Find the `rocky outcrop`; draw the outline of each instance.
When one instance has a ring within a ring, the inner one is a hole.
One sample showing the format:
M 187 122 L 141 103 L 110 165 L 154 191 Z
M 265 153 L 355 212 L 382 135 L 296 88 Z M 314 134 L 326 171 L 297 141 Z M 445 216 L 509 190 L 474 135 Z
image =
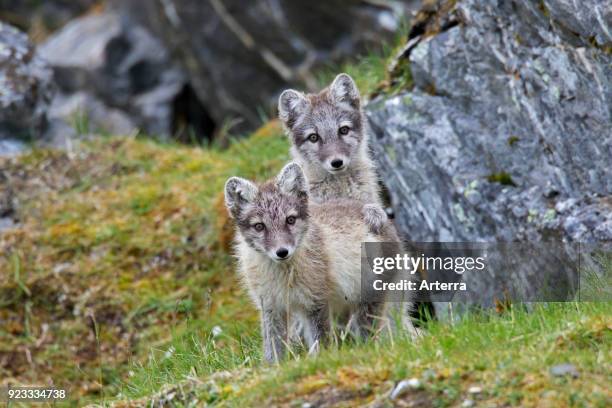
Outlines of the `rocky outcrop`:
M 131 13 L 164 40 L 182 62 L 196 95 L 216 125 L 230 124 L 234 131 L 249 129 L 261 124 L 261 110 L 272 112 L 279 92 L 289 86 L 317 88 L 318 84 L 312 73 L 314 68 L 352 55 L 367 44 L 378 44 L 397 29 L 401 16 L 409 5 L 419 2 L 338 0 L 319 2 L 307 0 L 261 0 L 253 1 L 231 0 L 227 1 L 171 0 L 144 2 L 134 0 L 119 2 L 121 6 L 131 8 Z
M 52 71 L 39 55 L 24 33 L 11 26 L 0 22 L 0 153 L 19 149 L 20 143 L 16 141 L 10 141 L 6 139 L 36 139 L 40 137 L 46 127 L 46 119 L 45 112 L 53 93 L 52 78 Z
M 591 242 L 612 241 L 612 55 L 610 51 L 610 10 L 595 0 L 581 3 L 577 11 L 572 2 L 549 0 L 543 2 L 466 0 L 448 8 L 448 14 L 429 17 L 437 24 L 419 24 L 395 64 L 395 82 L 413 84 L 411 88 L 394 95 L 379 96 L 366 108 L 374 135 L 372 142 L 382 177 L 390 191 L 398 225 L 406 238 L 415 241 L 469 241 L 473 242 L 557 240 Z
M 82 17 L 72 21 L 40 46 L 41 55 L 49 61 L 54 71 L 54 78 L 62 94 L 54 103 L 53 116 L 65 120 L 76 112 L 74 108 L 80 107 L 81 111 L 89 114 L 95 128 L 113 133 L 125 133 L 131 127 L 139 127 L 150 134 L 167 135 L 172 133 L 174 109 L 174 103 L 185 85 L 185 79 L 180 69 L 173 64 L 164 46 L 146 30 L 114 11 Z

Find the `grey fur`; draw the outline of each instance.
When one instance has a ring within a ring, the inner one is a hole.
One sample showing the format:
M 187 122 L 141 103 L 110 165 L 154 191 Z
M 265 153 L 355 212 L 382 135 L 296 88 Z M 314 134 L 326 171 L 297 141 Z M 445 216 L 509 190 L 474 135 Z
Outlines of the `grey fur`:
M 311 198 L 314 202 L 323 202 L 330 199 L 341 198 L 351 198 L 367 203 L 381 204 L 377 175 L 368 148 L 367 123 L 361 108 L 359 91 L 351 77 L 346 74 L 339 74 L 329 87 L 317 94 L 306 94 L 293 90 L 285 90 L 279 98 L 279 116 L 292 142 L 291 154 L 294 160 L 302 166 L 309 182 Z M 330 164 L 334 160 L 342 160 L 344 166 L 337 170 Z M 340 128 L 346 126 L 350 129 L 346 135 L 340 134 Z M 318 135 L 318 142 L 308 141 L 311 134 Z
M 379 233 L 375 236 L 364 219 L 364 204 L 355 200 L 331 200 L 323 204 L 309 203 L 305 177 L 299 165 L 290 162 L 275 179 L 259 186 L 239 178 L 231 178 L 226 185 L 227 208 L 234 213 L 237 228 L 236 243 L 241 275 L 252 299 L 261 311 L 265 358 L 269 361 L 276 361 L 285 355 L 289 319 L 299 319 L 302 323 L 304 340 L 313 352 L 326 341 L 330 327 L 330 312 L 335 318 L 348 320 L 353 315 L 357 333 L 363 336 L 370 332 L 385 313 L 385 298 L 370 298 L 367 303 L 362 302 L 360 289 L 361 263 L 361 241 L 398 241 L 391 223 L 385 219 L 383 225 L 377 226 Z M 279 260 L 274 251 L 281 246 L 290 250 L 290 257 Z M 258 230 L 253 226 L 259 223 L 265 224 L 265 229 Z M 236 198 L 236 191 L 247 193 Z M 292 223 L 288 222 L 289 217 L 294 217 Z
M 373 234 L 381 234 L 383 226 L 387 223 L 387 215 L 384 210 L 380 205 L 376 204 L 367 204 L 363 206 L 362 213 L 364 217 L 364 220 Z

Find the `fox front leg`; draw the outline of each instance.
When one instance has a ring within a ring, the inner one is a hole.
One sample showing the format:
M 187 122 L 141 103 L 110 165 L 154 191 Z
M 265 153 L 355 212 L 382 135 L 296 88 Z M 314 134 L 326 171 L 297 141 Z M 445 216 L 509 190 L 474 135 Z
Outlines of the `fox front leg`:
M 287 339 L 287 317 L 286 313 L 270 308 L 264 308 L 261 313 L 262 317 L 262 331 L 264 355 L 265 360 L 270 363 L 278 362 L 284 357 Z
M 309 349 L 309 354 L 313 354 L 317 353 L 322 344 L 326 344 L 330 328 L 329 313 L 329 309 L 327 304 L 323 305 L 318 305 L 312 309 L 306 312 L 305 340 Z
M 364 302 L 359 305 L 354 317 L 355 329 L 357 337 L 365 340 L 372 334 L 374 333 L 378 320 L 384 319 L 385 303 L 376 301 L 374 302 Z

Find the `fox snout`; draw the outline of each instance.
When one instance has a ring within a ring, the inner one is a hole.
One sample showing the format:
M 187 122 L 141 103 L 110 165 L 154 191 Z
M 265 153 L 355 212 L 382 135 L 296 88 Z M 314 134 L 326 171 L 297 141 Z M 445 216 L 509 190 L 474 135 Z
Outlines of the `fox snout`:
M 331 173 L 337 173 L 342 172 L 347 169 L 349 163 L 349 159 L 343 155 L 339 155 L 331 158 L 327 160 L 325 166 L 327 171 Z
M 279 246 L 274 250 L 270 251 L 269 256 L 274 260 L 280 262 L 285 261 L 290 259 L 294 252 L 294 249 L 290 246 Z

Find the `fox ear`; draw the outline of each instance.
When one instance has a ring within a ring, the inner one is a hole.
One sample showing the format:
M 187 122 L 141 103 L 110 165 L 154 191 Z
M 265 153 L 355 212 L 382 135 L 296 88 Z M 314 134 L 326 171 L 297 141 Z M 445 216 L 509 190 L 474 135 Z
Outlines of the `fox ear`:
M 224 192 L 225 192 L 225 203 L 231 216 L 235 218 L 239 215 L 243 206 L 254 199 L 258 190 L 257 186 L 248 180 L 237 177 L 232 177 L 226 181 Z
M 289 194 L 294 194 L 300 196 L 307 196 L 308 192 L 307 181 L 302 169 L 297 163 L 291 162 L 284 167 L 279 174 L 276 180 L 276 184 L 282 192 Z
M 358 109 L 360 105 L 360 93 L 353 79 L 347 73 L 341 73 L 335 78 L 330 87 L 331 94 L 337 103 L 347 103 L 355 109 Z
M 294 90 L 290 89 L 282 92 L 280 96 L 278 105 L 279 117 L 284 124 L 290 129 L 293 127 L 298 118 L 306 109 L 308 102 L 304 94 Z

